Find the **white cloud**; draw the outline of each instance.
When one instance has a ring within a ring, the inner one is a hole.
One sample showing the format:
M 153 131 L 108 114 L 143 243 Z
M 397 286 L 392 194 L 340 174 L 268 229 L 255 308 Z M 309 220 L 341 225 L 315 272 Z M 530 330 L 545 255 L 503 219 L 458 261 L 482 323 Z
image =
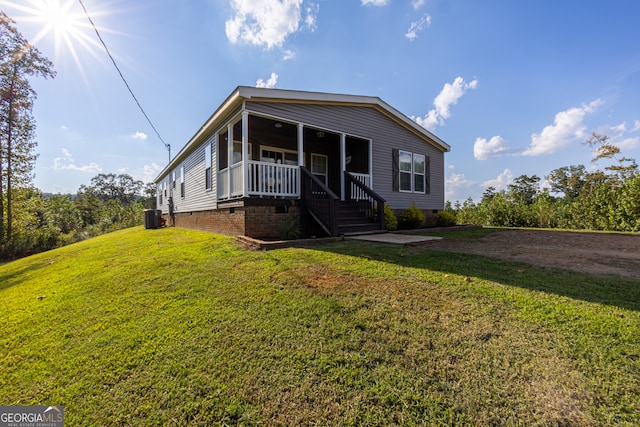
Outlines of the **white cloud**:
M 614 132 L 619 133 L 624 133 L 626 130 L 626 122 L 622 122 L 622 123 L 616 126 L 611 126 L 611 130 Z
M 533 156 L 552 153 L 559 149 L 568 145 L 577 138 L 583 138 L 585 135 L 585 128 L 583 121 L 586 115 L 594 111 L 603 101 L 597 98 L 596 100 L 588 104 L 578 108 L 576 107 L 557 113 L 554 120 L 554 124 L 546 126 L 539 134 L 532 134 L 531 139 L 531 144 L 522 154 L 526 156 Z
M 476 138 L 474 145 L 474 157 L 478 160 L 485 160 L 492 157 L 497 157 L 503 154 L 509 150 L 508 143 L 500 135 L 494 136 L 488 140 L 484 138 Z
M 369 5 L 374 6 L 383 6 L 388 4 L 389 2 L 389 0 L 361 0 L 361 4 L 367 6 Z
M 305 10 L 306 14 L 305 19 L 305 24 L 311 31 L 315 31 L 317 28 L 317 17 L 319 10 L 320 6 L 317 4 L 311 3 L 307 5 Z
M 92 173 L 101 172 L 102 168 L 97 164 L 93 162 L 89 163 L 90 164 L 80 166 L 76 165 L 72 155 L 66 148 L 62 148 L 62 157 L 58 157 L 54 158 L 53 170 L 69 170 L 83 172 L 88 173 Z
M 256 83 L 256 87 L 261 88 L 273 88 L 277 85 L 278 76 L 276 73 L 272 72 L 270 78 L 266 81 L 264 81 L 261 77 Z
M 513 172 L 509 169 L 505 169 L 498 177 L 494 179 L 488 180 L 482 183 L 482 186 L 487 188 L 490 187 L 494 187 L 498 191 L 506 189 L 508 185 L 512 183 L 513 179 Z
M 143 141 L 147 139 L 148 137 L 148 135 L 142 132 L 138 131 L 136 131 L 132 136 L 133 139 L 138 139 Z
M 159 165 L 154 162 L 150 165 L 144 165 L 141 173 L 136 171 L 134 178 L 142 181 L 146 183 L 152 182 L 155 177 L 162 171 L 163 167 Z
M 425 13 L 418 21 L 412 22 L 408 31 L 404 36 L 411 41 L 417 38 L 419 32 L 423 30 L 431 25 L 431 16 Z
M 635 120 L 634 122 L 634 126 L 630 132 L 635 132 L 640 130 L 640 120 Z
M 227 37 L 233 44 L 241 42 L 259 46 L 263 46 L 269 49 L 283 44 L 287 36 L 298 31 L 301 14 L 302 0 L 230 0 L 235 15 L 225 22 L 225 29 Z M 315 23 L 315 15 L 312 19 Z
M 412 0 L 411 4 L 415 11 L 416 10 L 417 10 L 425 4 L 425 0 Z
M 447 199 L 451 199 L 457 195 L 458 191 L 462 189 L 471 187 L 474 183 L 470 180 L 466 178 L 464 174 L 452 173 L 445 179 L 445 195 Z
M 634 150 L 638 148 L 640 148 L 640 137 L 634 137 L 632 138 L 625 138 L 620 141 L 616 141 L 615 144 L 618 147 L 622 150 Z
M 433 103 L 435 108 L 429 111 L 424 118 L 412 118 L 420 125 L 429 130 L 433 130 L 437 125 L 441 126 L 445 124 L 445 120 L 451 116 L 450 107 L 456 104 L 459 98 L 463 96 L 469 89 L 476 89 L 478 82 L 477 78 L 467 84 L 462 77 L 456 77 L 452 83 L 446 83 L 441 91 L 435 98 Z
M 290 50 L 285 50 L 284 53 L 283 60 L 287 61 L 288 60 L 294 59 L 296 57 L 296 53 L 294 51 Z

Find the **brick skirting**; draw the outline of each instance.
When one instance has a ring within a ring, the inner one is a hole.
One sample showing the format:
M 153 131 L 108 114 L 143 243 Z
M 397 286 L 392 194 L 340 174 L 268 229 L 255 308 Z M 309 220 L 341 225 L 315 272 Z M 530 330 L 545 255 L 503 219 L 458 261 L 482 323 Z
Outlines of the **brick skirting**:
M 300 210 L 298 206 L 239 206 L 205 211 L 183 212 L 176 212 L 174 226 L 234 236 L 240 235 L 265 239 L 279 239 L 299 223 Z M 168 225 L 171 225 L 168 215 L 164 214 Z

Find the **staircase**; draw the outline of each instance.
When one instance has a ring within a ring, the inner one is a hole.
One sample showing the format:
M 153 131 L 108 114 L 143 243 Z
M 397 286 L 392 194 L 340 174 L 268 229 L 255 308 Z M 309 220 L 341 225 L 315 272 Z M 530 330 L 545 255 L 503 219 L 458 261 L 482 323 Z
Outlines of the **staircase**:
M 368 217 L 366 213 L 362 211 L 357 202 L 345 201 L 338 201 L 337 211 L 338 235 L 354 234 L 361 234 L 380 231 L 379 223 Z
M 384 231 L 384 223 L 383 212 L 384 200 L 374 192 L 347 172 L 344 173 L 347 190 L 345 200 L 341 199 L 305 167 L 300 167 L 301 177 L 302 195 L 306 211 L 328 235 L 333 236 L 348 234 L 356 234 L 369 233 L 377 231 Z

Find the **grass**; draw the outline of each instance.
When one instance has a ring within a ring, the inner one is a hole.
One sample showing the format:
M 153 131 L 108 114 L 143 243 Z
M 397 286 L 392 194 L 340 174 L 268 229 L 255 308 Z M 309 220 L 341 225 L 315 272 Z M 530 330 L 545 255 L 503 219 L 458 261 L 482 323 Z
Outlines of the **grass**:
M 226 237 L 180 229 L 145 230 L 135 227 L 0 266 L 0 405 L 64 404 L 67 425 L 640 425 L 640 282 L 615 276 L 598 277 L 469 255 L 463 256 L 421 248 L 354 242 L 331 243 L 312 248 L 246 252 Z M 454 234 L 452 238 L 474 238 L 480 235 Z

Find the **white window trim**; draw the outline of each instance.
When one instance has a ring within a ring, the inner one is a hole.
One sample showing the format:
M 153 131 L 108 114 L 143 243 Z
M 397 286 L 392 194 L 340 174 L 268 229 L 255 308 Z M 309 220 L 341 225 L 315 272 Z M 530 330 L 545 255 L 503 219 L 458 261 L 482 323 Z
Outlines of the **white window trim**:
M 285 154 L 294 154 L 297 158 L 298 152 L 294 150 L 285 149 L 274 147 L 264 145 L 260 145 L 260 161 L 263 161 L 263 151 L 270 151 L 274 152 L 281 153 L 283 158 L 283 164 L 287 164 L 285 163 L 284 162 Z M 296 166 L 297 164 L 297 159 L 296 161 Z
M 427 194 L 426 187 L 427 189 L 427 171 L 426 164 L 427 156 L 424 154 L 415 153 L 403 150 L 398 150 L 398 191 L 404 193 Z M 411 171 L 403 171 L 400 165 L 400 161 L 403 153 L 410 155 L 411 159 L 410 165 L 411 167 Z M 402 174 L 410 174 L 410 190 L 402 189 L 402 182 L 401 178 Z M 421 174 L 415 171 L 415 162 L 417 156 L 423 158 L 424 170 Z M 423 190 L 418 192 L 415 188 L 415 180 L 416 176 L 422 176 L 423 186 Z

